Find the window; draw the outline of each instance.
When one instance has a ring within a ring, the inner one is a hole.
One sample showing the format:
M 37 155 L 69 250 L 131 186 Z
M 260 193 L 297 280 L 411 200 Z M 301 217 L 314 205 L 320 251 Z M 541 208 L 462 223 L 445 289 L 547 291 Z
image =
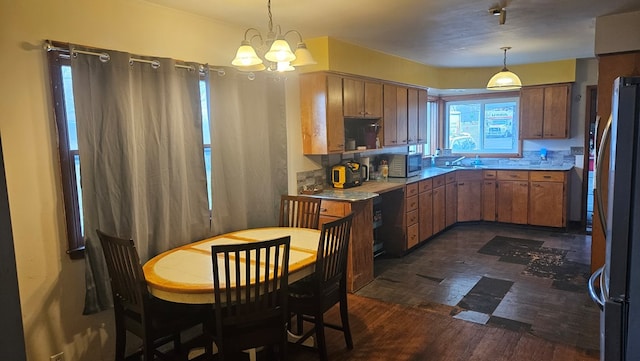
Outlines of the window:
M 496 97 L 477 99 L 451 100 L 445 102 L 446 129 L 445 136 L 446 147 L 451 149 L 453 153 L 493 154 L 506 155 L 519 155 L 521 144 L 518 138 L 519 120 L 519 99 L 517 95 L 508 97 Z
M 83 257 L 84 247 L 84 229 L 82 209 L 82 190 L 80 180 L 81 163 L 78 150 L 78 143 L 73 92 L 73 82 L 71 68 L 68 54 L 60 51 L 49 51 L 49 65 L 55 108 L 55 119 L 58 132 L 59 151 L 68 239 L 68 252 L 71 258 L 75 259 Z M 211 191 L 211 150 L 209 126 L 207 85 L 205 81 L 200 80 L 200 94 L 203 125 L 203 136 L 205 163 L 209 198 L 209 208 L 212 208 Z
M 437 140 L 436 136 L 437 132 L 438 116 L 438 105 L 437 98 L 429 97 L 427 103 L 425 104 L 426 110 L 426 129 L 427 141 L 423 144 L 409 146 L 409 153 L 421 153 L 423 157 L 431 155 L 435 152 L 435 145 L 437 144 Z

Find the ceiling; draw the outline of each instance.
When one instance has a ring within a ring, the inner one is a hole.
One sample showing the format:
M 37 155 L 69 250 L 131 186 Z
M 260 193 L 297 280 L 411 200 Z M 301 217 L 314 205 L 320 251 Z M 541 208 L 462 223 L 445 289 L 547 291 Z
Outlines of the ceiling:
M 350 43 L 437 67 L 468 67 L 501 66 L 503 61 L 502 46 L 512 46 L 507 55 L 507 64 L 524 64 L 567 59 L 594 58 L 595 17 L 640 10 L 640 0 L 374 0 L 273 0 L 271 4 L 274 25 L 281 25 L 283 30 L 297 29 L 305 38 L 328 36 Z M 243 27 L 254 27 L 266 33 L 268 24 L 267 0 L 146 0 L 153 3 L 182 10 Z M 495 7 L 507 8 L 505 25 L 499 25 L 499 16 L 492 15 L 488 10 Z M 240 32 L 237 36 L 239 44 L 243 36 Z

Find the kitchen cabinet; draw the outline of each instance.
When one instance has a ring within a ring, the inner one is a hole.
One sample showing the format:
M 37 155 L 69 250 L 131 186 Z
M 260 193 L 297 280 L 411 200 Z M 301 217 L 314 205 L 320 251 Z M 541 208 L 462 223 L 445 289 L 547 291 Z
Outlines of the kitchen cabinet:
M 382 108 L 383 106 L 383 92 L 382 83 L 352 78 L 343 78 L 343 111 L 344 117 L 357 118 L 370 118 L 377 119 L 382 118 L 383 114 Z
M 371 199 L 357 202 L 336 201 L 323 199 L 321 205 L 320 225 L 345 216 L 351 212 L 354 212 L 349 248 L 347 271 L 347 290 L 350 292 L 355 292 L 373 280 L 373 205 Z
M 555 227 L 567 227 L 567 221 L 568 173 L 559 171 L 530 171 L 530 193 L 529 216 L 528 223 L 532 225 Z
M 484 221 L 492 222 L 496 221 L 496 170 L 484 170 L 483 173 L 483 178 L 484 178 L 482 191 L 483 207 L 482 215 Z
M 303 151 L 304 155 L 342 153 L 345 149 L 345 135 L 344 120 L 342 112 L 342 77 L 324 73 L 300 74 L 300 88 L 301 120 Z
M 388 84 L 384 84 L 383 88 L 384 96 L 384 109 L 383 132 L 384 137 L 383 144 L 387 146 L 407 145 L 408 125 L 408 92 L 406 87 L 399 86 Z
M 428 92 L 424 89 L 418 89 L 418 101 L 417 105 L 418 121 L 417 127 L 418 127 L 417 143 L 420 144 L 428 143 L 429 139 L 428 140 L 429 129 L 428 131 L 427 112 Z
M 445 228 L 446 218 L 446 213 L 445 194 L 446 190 L 445 185 L 445 175 L 441 175 L 433 178 L 433 189 L 432 193 L 433 203 L 433 231 L 435 235 L 440 232 Z
M 407 91 L 407 144 L 413 145 L 414 144 L 418 144 L 418 131 L 419 125 L 418 112 L 419 96 L 417 88 L 408 88 Z
M 571 84 L 567 83 L 544 86 L 523 87 L 520 92 L 520 139 L 560 139 L 569 137 L 570 112 L 571 102 Z
M 497 171 L 496 192 L 496 218 L 499 222 L 519 224 L 528 224 L 528 204 L 529 190 L 528 171 L 502 171 Z
M 457 222 L 457 189 L 456 176 L 455 172 L 445 174 L 445 227 L 449 227 Z
M 410 249 L 419 243 L 419 216 L 418 209 L 419 211 L 418 182 L 414 182 L 406 185 L 405 196 L 405 209 L 406 231 L 406 239 L 407 249 Z
M 419 199 L 418 203 L 419 215 L 419 237 L 420 241 L 426 240 L 434 234 L 433 227 L 434 210 L 433 206 L 432 179 L 427 179 L 419 182 L 418 187 L 418 195 Z
M 458 170 L 456 175 L 457 183 L 457 222 L 474 221 L 478 221 L 482 219 L 482 197 L 483 175 L 482 170 Z

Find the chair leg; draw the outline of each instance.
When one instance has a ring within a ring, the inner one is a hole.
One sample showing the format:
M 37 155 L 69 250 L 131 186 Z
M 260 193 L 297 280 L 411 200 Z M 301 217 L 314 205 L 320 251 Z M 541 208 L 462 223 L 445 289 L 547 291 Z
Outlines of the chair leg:
M 115 357 L 116 361 L 125 361 L 126 336 L 126 331 L 122 325 L 116 325 L 116 338 L 115 353 Z
M 315 317 L 315 321 L 316 335 L 317 340 L 316 342 L 321 361 L 327 361 L 328 359 L 324 329 L 325 328 L 323 318 L 323 313 L 319 312 Z
M 297 334 L 299 335 L 303 335 L 303 315 L 300 313 L 298 313 L 297 315 L 296 313 L 297 330 Z
M 340 310 L 342 326 L 346 344 L 348 349 L 353 349 L 353 344 L 352 337 L 350 329 L 348 312 L 347 301 L 346 293 L 341 297 L 340 304 Z

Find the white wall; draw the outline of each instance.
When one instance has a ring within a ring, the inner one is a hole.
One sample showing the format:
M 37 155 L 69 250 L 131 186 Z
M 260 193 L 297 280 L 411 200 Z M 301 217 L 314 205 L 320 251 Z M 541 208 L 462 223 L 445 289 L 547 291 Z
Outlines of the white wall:
M 28 361 L 44 361 L 57 352 L 65 351 L 65 361 L 113 361 L 113 315 L 109 311 L 93 316 L 81 316 L 84 298 L 84 264 L 82 260 L 72 262 L 66 254 L 66 238 L 56 139 L 45 54 L 41 47 L 44 39 L 65 41 L 144 55 L 152 55 L 213 64 L 229 64 L 245 30 L 196 16 L 162 7 L 138 0 L 0 0 L 0 47 L 5 53 L 0 59 L 3 77 L 0 86 L 0 131 L 2 139 L 16 256 L 21 303 Z

